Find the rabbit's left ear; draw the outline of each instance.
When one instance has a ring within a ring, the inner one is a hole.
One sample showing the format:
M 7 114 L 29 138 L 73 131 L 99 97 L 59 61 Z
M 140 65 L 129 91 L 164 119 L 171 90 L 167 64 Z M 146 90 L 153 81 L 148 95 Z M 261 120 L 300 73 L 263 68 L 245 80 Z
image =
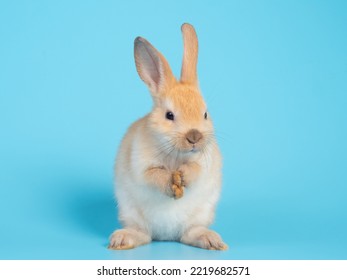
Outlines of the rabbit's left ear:
M 142 80 L 146 83 L 149 88 L 151 92 L 153 97 L 157 97 L 161 95 L 164 91 L 171 87 L 176 81 L 173 75 L 168 63 L 162 54 L 158 51 L 145 39 L 141 37 L 136 37 L 134 44 L 134 53 L 136 66 L 138 73 Z
M 198 84 L 197 71 L 198 47 L 198 40 L 197 35 L 193 26 L 187 23 L 186 23 L 181 26 L 184 44 L 184 50 L 182 66 L 181 73 L 181 79 L 180 77 L 181 82 L 196 85 Z

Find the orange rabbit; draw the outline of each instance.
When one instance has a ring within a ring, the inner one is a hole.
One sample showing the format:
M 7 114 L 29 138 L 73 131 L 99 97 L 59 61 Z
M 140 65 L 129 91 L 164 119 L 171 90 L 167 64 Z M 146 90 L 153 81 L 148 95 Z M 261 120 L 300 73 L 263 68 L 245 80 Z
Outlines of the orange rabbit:
M 134 50 L 136 66 L 139 75 L 149 88 L 154 104 L 151 112 L 131 125 L 122 142 L 116 159 L 115 172 L 115 189 L 119 212 L 119 218 L 124 228 L 116 231 L 111 235 L 109 249 L 129 249 L 148 243 L 152 240 L 171 240 L 202 248 L 214 250 L 225 250 L 227 246 L 216 232 L 208 229 L 214 218 L 215 208 L 221 189 L 221 155 L 214 136 L 213 125 L 205 103 L 199 89 L 197 75 L 198 40 L 194 28 L 189 24 L 182 24 L 182 31 L 184 42 L 184 53 L 180 81 L 176 80 L 166 59 L 146 40 L 140 37 L 136 37 Z

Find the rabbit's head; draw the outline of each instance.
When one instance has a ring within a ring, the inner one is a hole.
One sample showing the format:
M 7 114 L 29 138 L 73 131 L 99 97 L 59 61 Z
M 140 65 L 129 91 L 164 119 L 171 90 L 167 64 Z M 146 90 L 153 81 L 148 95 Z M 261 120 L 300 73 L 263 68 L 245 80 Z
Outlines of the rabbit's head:
M 198 152 L 203 151 L 213 139 L 213 124 L 207 111 L 207 107 L 199 90 L 197 74 L 198 42 L 197 36 L 193 27 L 189 24 L 183 24 L 181 28 L 184 42 L 184 53 L 180 81 L 175 79 L 168 63 L 162 54 L 155 49 L 148 41 L 138 36 L 135 40 L 135 48 L 134 52 L 137 71 L 142 80 L 147 84 L 153 98 L 154 104 L 153 109 L 149 116 L 149 128 L 151 132 L 168 152 L 175 150 L 183 153 Z

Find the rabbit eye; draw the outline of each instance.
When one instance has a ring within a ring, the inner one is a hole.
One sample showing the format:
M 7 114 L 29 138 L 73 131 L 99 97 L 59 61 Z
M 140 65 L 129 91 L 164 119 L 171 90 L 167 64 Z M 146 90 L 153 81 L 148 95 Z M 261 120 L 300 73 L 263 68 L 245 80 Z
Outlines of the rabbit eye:
M 174 119 L 174 114 L 170 111 L 169 110 L 166 114 L 166 119 L 171 120 L 173 121 Z
M 207 119 L 207 112 L 204 113 L 204 118 Z

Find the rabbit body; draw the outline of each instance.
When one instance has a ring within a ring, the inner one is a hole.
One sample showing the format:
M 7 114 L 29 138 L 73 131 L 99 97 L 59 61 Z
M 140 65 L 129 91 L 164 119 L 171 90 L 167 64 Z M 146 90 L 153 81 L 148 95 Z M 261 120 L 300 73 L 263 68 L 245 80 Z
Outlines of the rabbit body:
M 206 105 L 199 90 L 196 71 L 198 42 L 194 28 L 188 24 L 183 24 L 182 31 L 184 42 L 184 54 L 180 81 L 175 79 L 167 62 L 161 53 L 156 50 L 148 41 L 140 37 L 135 39 L 135 57 L 136 67 L 140 77 L 147 84 L 153 99 L 153 109 L 149 114 L 134 123 L 127 132 L 121 143 L 115 165 L 115 189 L 119 213 L 119 218 L 124 228 L 116 231 L 111 236 L 109 248 L 114 249 L 129 249 L 148 243 L 152 240 L 171 240 L 206 249 L 223 250 L 227 248 L 219 235 L 208 228 L 213 220 L 217 201 L 219 197 L 221 188 L 221 155 L 213 133 L 213 124 L 208 114 Z

